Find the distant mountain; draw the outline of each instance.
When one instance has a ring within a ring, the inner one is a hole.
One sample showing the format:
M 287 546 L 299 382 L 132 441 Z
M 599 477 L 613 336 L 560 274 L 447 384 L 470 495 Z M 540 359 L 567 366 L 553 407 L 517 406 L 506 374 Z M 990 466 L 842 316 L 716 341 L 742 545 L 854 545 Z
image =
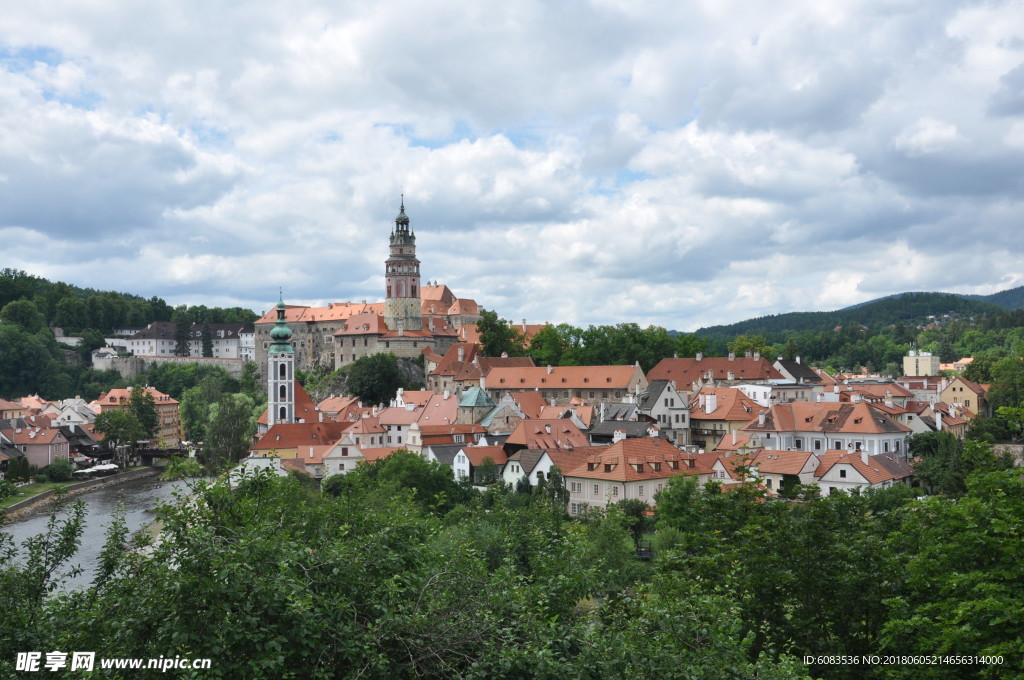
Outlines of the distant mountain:
M 1009 310 L 1024 309 L 1024 286 L 1018 286 L 1018 287 L 1006 290 L 986 296 L 980 296 L 968 295 L 962 296 L 970 299 L 974 299 L 992 303 Z
M 949 294 L 973 300 L 991 303 L 1008 310 L 1024 309 L 1024 285 L 988 295 Z M 838 311 L 852 310 L 881 301 L 893 298 L 898 298 L 908 295 L 933 294 L 920 292 L 904 292 L 878 298 L 865 302 L 849 306 Z
M 988 300 L 991 296 L 974 299 L 955 294 L 914 292 L 889 296 L 858 305 L 830 312 L 796 312 L 755 318 L 733 324 L 701 328 L 696 331 L 696 335 L 712 338 L 731 338 L 741 334 L 758 334 L 770 337 L 783 333 L 830 330 L 838 326 L 856 325 L 877 326 L 901 323 L 922 323 L 933 317 L 940 317 L 944 315 L 977 316 L 1002 312 L 1005 308 Z

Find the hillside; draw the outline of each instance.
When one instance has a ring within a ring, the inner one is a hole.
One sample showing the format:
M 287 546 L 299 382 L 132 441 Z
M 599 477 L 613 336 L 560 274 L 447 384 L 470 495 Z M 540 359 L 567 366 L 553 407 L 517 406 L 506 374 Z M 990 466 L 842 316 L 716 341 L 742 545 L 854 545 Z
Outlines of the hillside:
M 963 317 L 973 317 L 1002 312 L 1004 307 L 979 299 L 970 299 L 961 295 L 937 293 L 907 293 L 883 298 L 857 306 L 829 312 L 796 312 L 755 318 L 732 324 L 702 328 L 696 331 L 697 336 L 711 338 L 731 338 L 741 334 L 755 334 L 769 336 L 785 333 L 829 330 L 838 326 L 859 325 L 877 327 L 900 323 L 926 323 L 930 318 L 948 315 Z

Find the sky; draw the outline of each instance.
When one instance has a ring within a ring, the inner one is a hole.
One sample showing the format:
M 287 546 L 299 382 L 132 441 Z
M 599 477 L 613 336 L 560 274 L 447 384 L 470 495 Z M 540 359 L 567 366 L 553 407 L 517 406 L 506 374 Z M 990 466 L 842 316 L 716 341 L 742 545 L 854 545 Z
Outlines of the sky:
M 7 4 L 0 23 L 0 265 L 76 285 L 164 298 L 168 303 L 270 309 L 281 290 L 290 305 L 383 299 L 388 239 L 402 194 L 417 240 L 423 282 L 436 281 L 513 321 L 656 325 L 683 331 L 775 313 L 835 309 L 904 290 L 987 294 L 1024 284 L 1024 2 L 778 0 L 768 3 L 723 0 L 371 1 L 49 0 Z

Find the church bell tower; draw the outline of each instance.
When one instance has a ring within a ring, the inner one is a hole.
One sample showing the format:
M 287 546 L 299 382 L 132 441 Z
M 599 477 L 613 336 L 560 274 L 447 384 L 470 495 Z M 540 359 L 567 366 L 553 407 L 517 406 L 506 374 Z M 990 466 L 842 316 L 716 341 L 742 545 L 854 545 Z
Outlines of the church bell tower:
M 390 254 L 385 264 L 386 293 L 384 311 L 385 322 L 391 331 L 422 331 L 422 315 L 420 297 L 420 262 L 416 257 L 415 235 L 410 226 L 410 221 L 405 212 L 403 195 L 399 214 L 395 219 L 395 227 L 390 236 Z
M 274 327 L 270 332 L 272 343 L 268 349 L 268 427 L 280 423 L 295 423 L 295 352 L 290 340 L 292 333 L 285 320 L 286 309 L 282 295 L 277 306 L 277 317 Z

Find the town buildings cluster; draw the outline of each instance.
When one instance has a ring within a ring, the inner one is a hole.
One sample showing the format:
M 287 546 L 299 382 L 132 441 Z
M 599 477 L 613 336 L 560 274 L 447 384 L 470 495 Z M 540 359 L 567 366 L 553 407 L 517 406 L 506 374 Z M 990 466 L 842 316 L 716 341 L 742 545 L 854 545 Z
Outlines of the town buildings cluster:
M 318 308 L 279 306 L 258 321 L 256 349 L 268 381 L 268 409 L 246 465 L 301 471 L 322 479 L 406 449 L 450 467 L 455 479 L 538 484 L 558 469 L 570 494 L 569 513 L 634 497 L 650 503 L 671 477 L 682 475 L 729 485 L 755 481 L 772 496 L 798 485 L 816 485 L 823 493 L 914 483 L 907 450 L 908 435 L 945 429 L 962 438 L 969 419 L 986 412 L 986 386 L 940 376 L 938 364 L 924 353 L 907 357 L 915 372 L 896 381 L 830 375 L 794 359 L 770 361 L 754 352 L 745 356 L 665 358 L 645 374 L 639 366 L 536 366 L 530 358 L 484 357 L 471 326 L 475 303 L 455 299 L 446 288 L 420 287 L 414 239 L 403 204 L 391 236 L 391 253 L 386 263 L 386 295 L 384 304 L 341 305 Z M 294 377 L 299 366 L 331 356 L 335 367 L 375 352 L 424 357 L 428 382 L 424 391 L 399 391 L 387 405 L 361 403 L 356 398 L 331 397 L 315 405 Z
M 753 480 L 770 495 L 785 494 L 797 485 L 816 485 L 822 494 L 913 483 L 912 461 L 908 460 L 907 439 L 910 434 L 946 430 L 962 438 L 970 419 L 987 413 L 987 386 L 943 376 L 936 357 L 912 352 L 903 363 L 907 375 L 894 381 L 826 373 L 795 358 L 771 360 L 754 353 L 721 357 L 665 358 L 645 374 L 638 364 L 615 366 L 536 366 L 530 358 L 483 356 L 474 323 L 481 318 L 475 301 L 457 298 L 445 285 L 421 285 L 415 238 L 403 201 L 390 236 L 383 303 L 333 303 L 325 307 L 286 306 L 283 299 L 251 329 L 231 325 L 215 328 L 219 358 L 256 360 L 266 380 L 268 404 L 245 465 L 304 472 L 322 480 L 406 449 L 451 468 L 454 479 L 539 484 L 558 469 L 569 492 L 569 513 L 634 498 L 651 504 L 672 477 L 681 475 L 729 486 Z M 88 405 L 79 399 L 50 404 L 35 397 L 0 403 L 0 472 L 12 457 L 25 456 L 40 468 L 60 457 L 86 456 L 97 447 L 91 424 L 98 412 L 125 407 L 131 393 L 114 389 Z M 332 396 L 315 404 L 296 378 L 297 371 L 317 363 L 340 367 L 377 352 L 423 358 L 427 379 L 424 391 L 398 391 L 388 404 L 363 404 L 353 397 Z M 155 325 L 126 335 L 128 352 L 156 355 L 173 351 L 173 328 Z M 181 436 L 176 401 L 148 387 L 160 414 L 160 442 L 176 447 Z
M 41 469 L 61 460 L 69 460 L 78 470 L 93 467 L 103 457 L 109 458 L 112 452 L 102 453 L 103 433 L 95 431 L 96 417 L 103 412 L 128 409 L 133 387 L 121 389 L 113 389 L 100 395 L 95 401 L 87 402 L 79 397 L 56 401 L 48 401 L 36 395 L 25 396 L 15 401 L 0 399 L 0 477 L 4 477 L 13 461 L 24 458 L 30 466 Z M 178 401 L 154 388 L 145 386 L 144 391 L 152 398 L 158 421 L 154 440 L 145 443 L 154 448 L 169 449 L 178 448 L 182 440 Z

